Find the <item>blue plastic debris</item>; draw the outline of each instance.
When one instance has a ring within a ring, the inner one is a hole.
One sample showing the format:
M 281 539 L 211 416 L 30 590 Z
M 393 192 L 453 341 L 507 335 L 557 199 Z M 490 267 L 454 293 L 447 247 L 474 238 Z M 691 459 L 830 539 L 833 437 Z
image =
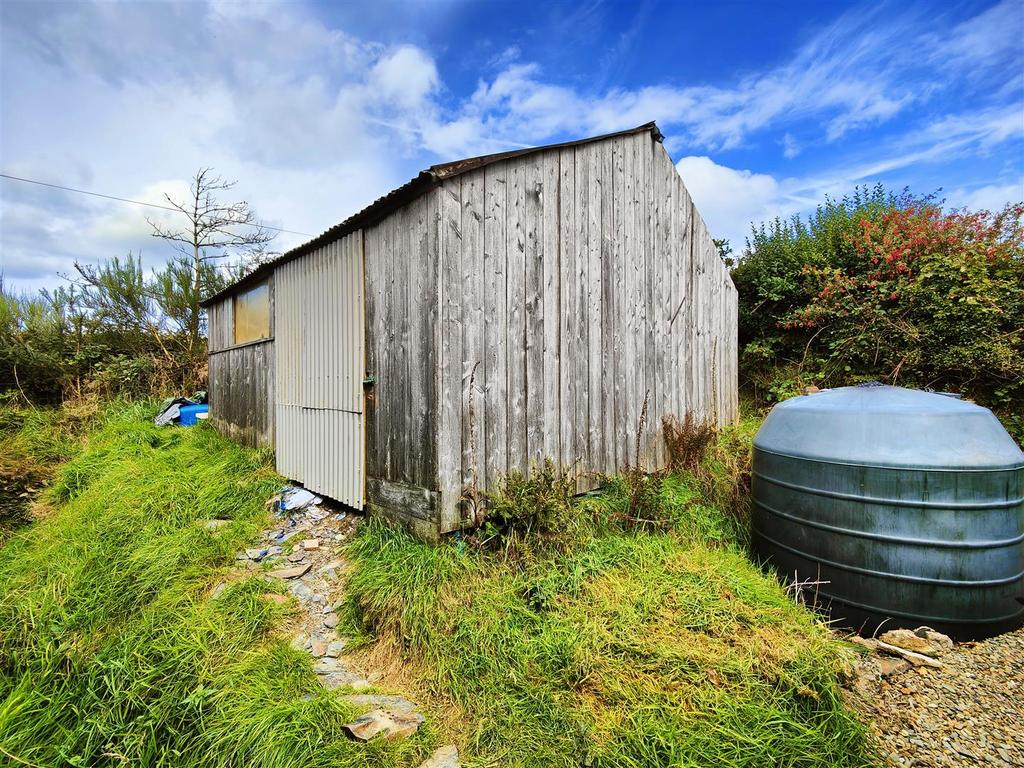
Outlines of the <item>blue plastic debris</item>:
M 205 418 L 205 414 L 208 414 L 209 406 L 206 404 L 199 404 L 195 405 L 183 405 L 179 407 L 179 419 L 178 424 L 181 426 L 194 426 L 200 418 Z

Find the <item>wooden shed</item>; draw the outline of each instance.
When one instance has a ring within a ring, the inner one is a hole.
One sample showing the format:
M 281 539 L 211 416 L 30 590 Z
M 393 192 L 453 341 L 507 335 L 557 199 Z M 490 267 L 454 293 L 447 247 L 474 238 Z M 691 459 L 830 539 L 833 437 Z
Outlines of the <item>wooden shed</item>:
M 507 472 L 528 470 L 548 457 L 575 473 L 581 490 L 634 462 L 636 433 L 645 396 L 649 409 L 641 443 L 645 467 L 664 464 L 661 417 L 688 413 L 724 424 L 737 416 L 737 295 L 726 268 L 669 155 L 654 122 L 634 129 L 588 139 L 435 165 L 340 224 L 258 269 L 208 300 L 210 419 L 219 430 L 247 444 L 274 446 L 278 472 L 325 496 L 405 522 L 423 536 L 436 537 L 465 523 L 467 489 L 492 490 Z

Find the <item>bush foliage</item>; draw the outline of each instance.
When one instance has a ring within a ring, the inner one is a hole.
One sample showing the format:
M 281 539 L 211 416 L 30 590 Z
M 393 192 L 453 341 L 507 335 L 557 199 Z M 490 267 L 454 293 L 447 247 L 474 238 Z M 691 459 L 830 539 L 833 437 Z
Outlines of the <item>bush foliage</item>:
M 0 282 L 0 397 L 45 405 L 90 395 L 111 396 L 140 396 L 190 392 L 205 380 L 206 345 L 193 343 L 188 333 L 191 276 L 177 261 L 147 273 L 139 258 L 130 255 L 125 259 L 115 257 L 96 266 L 78 266 L 80 276 L 61 287 L 32 296 L 13 291 Z M 202 264 L 202 290 L 207 296 L 233 280 L 237 273 Z
M 807 385 L 838 386 L 871 378 L 907 386 L 957 391 L 1001 412 L 1008 424 L 1020 433 L 1012 418 L 1024 405 L 1024 204 L 1009 205 L 999 212 L 945 211 L 936 200 L 889 192 L 877 187 L 859 189 L 841 200 L 828 200 L 808 219 L 778 220 L 755 228 L 744 256 L 732 273 L 739 293 L 741 366 L 746 385 L 765 401 L 783 399 Z

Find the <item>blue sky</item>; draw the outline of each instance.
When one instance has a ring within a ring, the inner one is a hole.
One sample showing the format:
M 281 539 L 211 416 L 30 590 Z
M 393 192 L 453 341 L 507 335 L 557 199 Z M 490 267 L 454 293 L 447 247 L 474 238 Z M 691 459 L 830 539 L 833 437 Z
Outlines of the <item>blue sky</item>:
M 2 172 L 157 203 L 164 192 L 181 195 L 192 172 L 205 165 L 238 182 L 237 197 L 247 199 L 270 225 L 316 235 L 432 163 L 487 152 L 587 136 L 658 120 L 669 150 L 713 233 L 740 246 L 751 222 L 811 210 L 826 194 L 841 195 L 857 184 L 876 183 L 944 196 L 950 206 L 993 207 L 1024 199 L 1024 1 L 927 3 L 601 2 L 286 2 L 4 2 L 0 6 L 0 168 Z M 0 180 L 0 266 L 6 282 L 27 289 L 54 286 L 73 263 L 141 251 L 150 265 L 167 257 L 138 207 Z M 280 251 L 297 244 L 302 236 L 281 234 L 273 246 Z

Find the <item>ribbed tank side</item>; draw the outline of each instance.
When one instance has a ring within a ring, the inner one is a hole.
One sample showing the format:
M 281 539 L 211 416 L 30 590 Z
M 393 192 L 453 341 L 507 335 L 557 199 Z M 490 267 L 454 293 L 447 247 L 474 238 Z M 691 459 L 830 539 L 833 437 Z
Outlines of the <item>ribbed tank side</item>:
M 1024 607 L 1018 599 L 1024 596 L 1024 470 L 966 471 L 897 469 L 823 462 L 778 455 L 754 449 L 754 530 L 758 551 L 770 561 L 781 575 L 818 583 L 815 589 L 822 603 L 832 603 L 833 619 L 890 619 L 897 624 L 938 626 L 963 634 L 987 634 L 1022 621 Z

